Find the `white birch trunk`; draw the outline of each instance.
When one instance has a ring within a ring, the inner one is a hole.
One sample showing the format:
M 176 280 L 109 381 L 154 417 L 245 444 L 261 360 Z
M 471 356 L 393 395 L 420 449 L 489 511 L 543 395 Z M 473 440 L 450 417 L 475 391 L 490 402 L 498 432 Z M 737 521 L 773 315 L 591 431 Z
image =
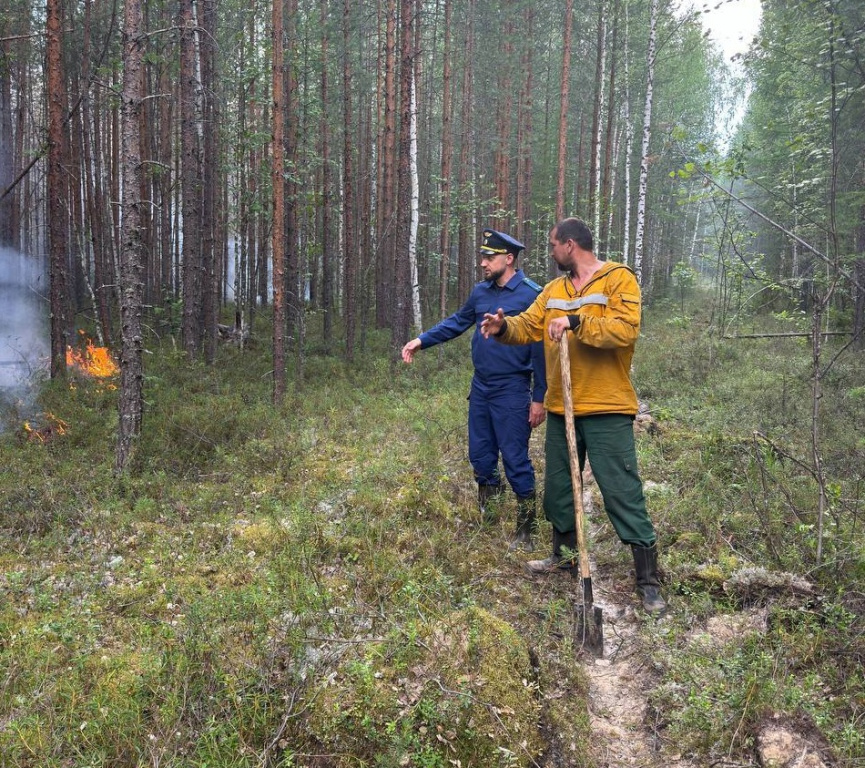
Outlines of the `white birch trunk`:
M 632 265 L 630 232 L 631 226 L 632 193 L 631 182 L 631 162 L 634 135 L 631 117 L 631 101 L 629 55 L 629 21 L 628 2 L 624 2 L 625 23 L 623 52 L 624 57 L 625 97 L 624 102 L 625 116 L 624 114 L 625 130 L 624 192 L 625 197 L 622 250 L 622 259 L 623 263 Z
M 611 251 L 611 245 L 613 241 L 613 215 L 614 207 L 612 203 L 616 196 L 617 190 L 617 171 L 620 155 L 622 141 L 621 140 L 621 129 L 619 126 L 615 133 L 613 145 L 613 155 L 610 166 L 609 203 L 607 207 L 607 224 L 606 228 L 608 241 L 605 245 L 608 255 Z
M 600 234 L 600 220 L 602 204 L 600 200 L 601 182 L 602 171 L 601 166 L 601 143 L 603 108 L 605 102 L 606 52 L 606 15 L 602 9 L 601 13 L 600 56 L 600 68 L 598 86 L 598 116 L 596 133 L 594 137 L 595 167 L 595 177 L 592 181 L 593 187 L 593 193 L 592 198 L 594 202 L 593 221 L 593 232 L 597 238 Z M 605 249 L 608 244 L 604 244 Z
M 692 240 L 689 255 L 688 264 L 693 265 L 696 253 L 696 249 L 700 228 L 701 215 L 703 204 L 703 199 L 701 196 L 697 205 L 697 210 L 695 220 Z
M 649 147 L 651 136 L 651 121 L 656 40 L 659 0 L 652 0 L 650 8 L 650 25 L 647 58 L 647 75 L 646 96 L 643 123 L 643 128 L 638 195 L 638 201 L 634 252 L 634 271 L 641 285 L 643 281 L 642 277 L 646 208 Z
M 411 187 L 411 212 L 409 238 L 409 252 L 412 306 L 412 320 L 415 331 L 420 331 L 422 324 L 417 257 L 417 238 L 419 215 L 419 188 L 417 154 L 417 128 L 416 85 L 414 75 L 412 73 L 411 86 L 410 109 L 410 165 Z

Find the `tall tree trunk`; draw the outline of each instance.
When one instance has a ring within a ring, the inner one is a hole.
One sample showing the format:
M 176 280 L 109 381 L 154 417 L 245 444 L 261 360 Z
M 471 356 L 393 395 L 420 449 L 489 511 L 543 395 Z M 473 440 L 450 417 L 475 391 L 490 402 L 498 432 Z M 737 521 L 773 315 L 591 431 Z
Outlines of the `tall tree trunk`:
M 597 250 L 608 257 L 611 248 L 610 221 L 613 209 L 612 198 L 612 190 L 616 164 L 613 158 L 613 149 L 615 126 L 616 67 L 618 55 L 618 35 L 620 0 L 615 0 L 613 13 L 612 40 L 609 49 L 611 53 L 610 70 L 607 106 L 606 139 L 600 196 L 598 204 L 602 217 L 602 228 L 595 230 Z M 618 144 L 615 152 L 618 154 Z
M 573 0 L 566 0 L 564 27 L 563 54 L 560 95 L 560 104 L 558 140 L 558 166 L 555 208 L 555 217 L 558 222 L 565 216 L 565 174 L 568 163 L 567 158 L 567 119 L 569 100 L 571 48 L 573 17 Z
M 172 92 L 173 86 L 169 68 L 166 61 L 161 68 L 158 83 L 158 91 L 162 95 L 158 103 L 159 125 L 158 148 L 158 159 L 161 169 L 157 177 L 158 189 L 160 245 L 159 252 L 160 262 L 160 301 L 167 305 L 176 287 L 173 280 L 173 269 L 172 226 L 171 217 L 173 189 L 173 175 L 171 171 L 173 153 L 172 149 L 174 104 L 174 99 L 169 96 Z M 170 12 L 167 6 L 163 6 L 161 19 L 166 28 L 170 23 Z
M 525 36 L 522 63 L 522 69 L 525 74 L 525 80 L 521 91 L 517 119 L 517 162 L 515 210 L 516 216 L 516 238 L 525 242 L 528 236 L 528 227 L 531 216 L 530 208 L 533 170 L 532 155 L 533 115 L 533 60 L 535 25 L 534 26 L 535 8 L 530 2 L 524 10 L 524 24 Z
M 410 185 L 410 213 L 408 247 L 408 257 L 410 269 L 412 326 L 419 333 L 422 328 L 422 322 L 420 298 L 420 287 L 418 273 L 417 241 L 419 217 L 419 199 L 417 121 L 417 98 L 416 94 L 417 84 L 414 67 L 411 74 L 410 93 L 410 106 L 409 147 L 410 161 L 409 165 Z
M 853 332 L 857 349 L 865 349 L 865 203 L 860 207 L 860 222 L 856 229 L 855 240 L 856 255 L 853 269 L 854 283 L 853 289 L 854 305 L 854 311 Z
M 467 19 L 463 56 L 462 119 L 460 162 L 458 180 L 461 209 L 458 239 L 458 295 L 462 297 L 467 296 L 474 281 L 477 267 L 474 250 L 471 246 L 475 236 L 475 224 L 472 214 L 474 207 L 473 170 L 474 156 L 472 123 L 473 125 L 473 69 L 470 64 L 474 58 L 474 26 L 475 0 L 468 0 L 466 9 Z
M 286 6 L 287 65 L 286 70 L 286 161 L 287 169 L 285 225 L 287 326 L 289 335 L 293 338 L 297 355 L 302 355 L 303 329 L 303 304 L 297 208 L 298 185 L 297 181 L 299 156 L 299 119 L 297 67 L 298 48 L 297 31 L 298 0 L 288 0 Z M 296 374 L 300 372 L 301 366 L 297 365 Z
M 121 380 L 119 398 L 119 422 L 115 461 L 115 472 L 123 472 L 133 454 L 134 443 L 141 431 L 143 404 L 143 349 L 142 306 L 144 282 L 144 257 L 141 233 L 141 209 L 142 167 L 140 151 L 140 112 L 143 100 L 144 35 L 140 0 L 126 0 L 124 7 L 123 56 L 124 65 L 121 116 L 121 132 L 123 148 L 123 208 L 120 257 L 121 311 Z
M 69 316 L 68 273 L 68 225 L 67 186 L 63 169 L 64 161 L 64 139 L 65 89 L 62 66 L 62 23 L 63 13 L 62 0 L 48 0 L 46 22 L 46 82 L 48 97 L 48 171 L 47 176 L 50 291 L 50 311 L 51 315 L 50 332 L 51 349 L 50 370 L 51 378 L 66 378 L 66 353 Z
M 511 63 L 513 50 L 513 39 L 512 2 L 504 2 L 504 7 L 501 12 L 505 17 L 501 38 L 497 44 L 501 49 L 499 66 L 497 68 L 497 90 L 500 97 L 497 123 L 498 133 L 494 164 L 494 195 L 497 202 L 497 211 L 492 220 L 494 227 L 500 229 L 508 228 L 509 217 L 505 214 L 509 208 L 510 194 L 510 160 L 511 152 L 510 139 L 513 122 L 512 115 L 513 110 L 512 77 Z
M 272 0 L 272 58 L 273 132 L 271 148 L 272 159 L 273 211 L 272 240 L 273 338 L 273 357 L 274 377 L 273 400 L 275 404 L 281 403 L 285 395 L 286 383 L 284 280 L 284 200 L 285 186 L 284 163 L 284 120 L 285 116 L 284 97 L 284 24 L 282 0 Z
M 376 295 L 377 323 L 380 328 L 392 324 L 393 310 L 391 303 L 394 295 L 395 238 L 394 233 L 395 223 L 396 175 L 395 171 L 396 153 L 396 30 L 397 11 L 396 0 L 387 0 L 384 76 L 384 134 L 380 161 L 382 165 L 383 176 L 380 200 L 381 210 L 381 227 L 378 234 L 377 290 Z
M 605 3 L 599 2 L 598 7 L 596 46 L 596 60 L 594 100 L 589 181 L 590 194 L 588 214 L 596 237 L 600 231 L 600 200 L 601 124 L 604 95 L 606 49 L 606 32 Z
M 629 47 L 630 42 L 629 27 L 629 2 L 625 1 L 624 6 L 624 43 L 623 47 L 625 91 L 624 103 L 625 143 L 624 174 L 624 213 L 622 243 L 623 263 L 633 266 L 634 262 L 631 252 L 631 218 L 632 202 L 631 161 L 633 150 L 634 131 L 631 116 L 630 62 Z
M 411 272 L 409 254 L 411 238 L 411 130 L 412 88 L 414 68 L 413 53 L 413 0 L 401 0 L 400 23 L 401 21 L 400 114 L 398 165 L 398 191 L 395 276 L 395 308 L 392 330 L 392 343 L 397 350 L 409 339 L 411 316 Z
M 334 194 L 333 171 L 330 154 L 329 96 L 329 82 L 328 69 L 329 61 L 328 0 L 321 0 L 321 29 L 322 33 L 321 50 L 321 118 L 319 127 L 321 140 L 322 176 L 321 217 L 322 241 L 322 299 L 324 346 L 328 354 L 332 351 L 334 324 L 335 300 L 335 289 L 334 272 L 339 267 L 332 262 L 338 259 L 334 245 L 333 227 L 331 217 L 332 201 Z
M 14 235 L 14 218 L 17 207 L 17 196 L 14 190 L 8 189 L 15 177 L 13 143 L 12 70 L 11 41 L 0 39 L 0 196 L 0 247 L 18 247 Z M 5 34 L 5 23 L 0 19 L 0 38 Z
M 350 28 L 352 0 L 344 0 L 343 13 L 343 131 L 343 227 L 345 290 L 344 319 L 345 331 L 345 348 L 346 358 L 350 361 L 354 359 L 357 322 L 357 288 L 359 276 L 359 251 L 356 247 L 354 177 L 353 149 L 357 128 L 352 125 L 353 112 L 352 103 L 352 84 L 350 58 L 351 42 Z
M 216 215 L 219 186 L 218 175 L 220 153 L 217 144 L 217 128 L 219 121 L 216 92 L 217 84 L 216 59 L 217 13 L 216 0 L 200 0 L 202 18 L 201 53 L 203 156 L 206 160 L 202 165 L 202 315 L 205 362 L 212 365 L 216 356 L 218 336 L 219 291 L 216 234 L 217 226 Z
M 634 271 L 639 282 L 642 284 L 644 247 L 644 238 L 646 223 L 647 182 L 649 166 L 649 148 L 651 136 L 651 122 L 654 76 L 656 53 L 656 41 L 659 7 L 659 0 L 651 0 L 650 9 L 650 23 L 647 58 L 646 93 L 644 111 L 637 214 L 634 250 Z
M 443 67 L 441 170 L 442 218 L 440 247 L 441 255 L 439 279 L 439 315 L 443 320 L 447 315 L 447 304 L 450 256 L 451 182 L 453 151 L 452 108 L 452 85 L 451 38 L 452 0 L 444 0 Z
M 180 0 L 180 14 L 178 20 L 180 31 L 180 84 L 182 175 L 182 210 L 183 224 L 182 239 L 183 279 L 183 346 L 190 359 L 199 352 L 201 335 L 201 230 L 202 222 L 201 201 L 202 191 L 200 150 L 198 136 L 198 87 L 196 59 L 194 0 Z

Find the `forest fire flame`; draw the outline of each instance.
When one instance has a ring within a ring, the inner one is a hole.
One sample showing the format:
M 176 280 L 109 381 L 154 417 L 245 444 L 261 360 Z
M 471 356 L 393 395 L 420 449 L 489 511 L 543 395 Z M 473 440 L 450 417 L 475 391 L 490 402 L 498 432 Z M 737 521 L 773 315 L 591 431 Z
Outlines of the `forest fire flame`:
M 23 430 L 22 434 L 27 440 L 44 444 L 58 435 L 65 435 L 68 428 L 68 423 L 51 413 L 46 412 L 43 416 L 41 425 L 30 421 L 25 421 L 22 426 Z
M 98 347 L 88 340 L 85 350 L 80 351 L 68 346 L 66 356 L 67 366 L 73 367 L 87 375 L 96 378 L 107 378 L 118 373 L 120 369 L 113 359 L 107 347 Z

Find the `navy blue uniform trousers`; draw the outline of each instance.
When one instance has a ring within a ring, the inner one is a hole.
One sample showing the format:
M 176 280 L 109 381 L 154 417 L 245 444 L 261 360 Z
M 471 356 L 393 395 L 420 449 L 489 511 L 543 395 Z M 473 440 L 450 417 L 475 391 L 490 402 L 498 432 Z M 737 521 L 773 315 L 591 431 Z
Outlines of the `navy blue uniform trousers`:
M 500 453 L 506 477 L 512 489 L 517 496 L 525 497 L 535 493 L 535 473 L 528 454 L 528 448 L 531 429 L 529 422 L 531 395 L 528 377 L 524 386 L 520 386 L 521 377 L 514 377 L 514 387 L 502 387 L 501 382 L 496 386 L 488 387 L 474 379 L 469 396 L 468 430 L 469 440 L 469 459 L 474 471 L 475 478 L 480 485 L 499 485 L 498 461 Z

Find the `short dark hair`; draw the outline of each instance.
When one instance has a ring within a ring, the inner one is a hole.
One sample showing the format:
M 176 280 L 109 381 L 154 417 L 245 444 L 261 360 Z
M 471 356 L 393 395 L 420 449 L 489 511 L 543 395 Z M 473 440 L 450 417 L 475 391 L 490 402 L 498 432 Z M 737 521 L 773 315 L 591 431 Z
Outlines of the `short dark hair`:
M 575 241 L 584 251 L 593 251 L 593 235 L 591 230 L 583 220 L 577 217 L 570 217 L 561 220 L 554 226 L 554 235 L 557 241 L 562 243 L 570 239 Z

